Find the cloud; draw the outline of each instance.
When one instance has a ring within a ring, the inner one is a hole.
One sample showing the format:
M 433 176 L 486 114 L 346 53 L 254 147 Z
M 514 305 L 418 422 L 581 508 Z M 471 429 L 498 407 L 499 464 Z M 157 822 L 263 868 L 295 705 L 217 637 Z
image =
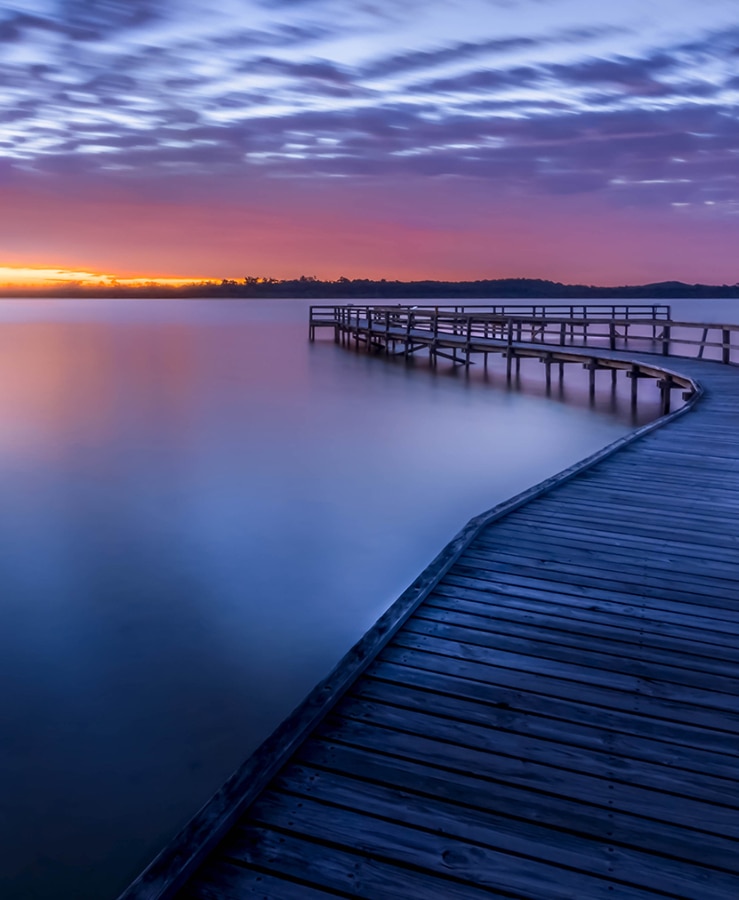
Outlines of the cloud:
M 232 19 L 206 27 L 193 2 L 176 7 L 154 0 L 92 4 L 74 0 L 57 18 L 15 13 L 0 21 L 0 39 L 23 44 L 23 52 L 0 60 L 1 119 L 6 133 L 0 152 L 23 167 L 58 176 L 71 172 L 129 183 L 205 178 L 245 182 L 260 179 L 386 178 L 469 179 L 495 183 L 502 195 L 616 194 L 629 202 L 664 203 L 667 196 L 737 196 L 736 149 L 739 144 L 732 92 L 737 89 L 735 57 L 739 31 L 730 30 L 635 53 L 592 55 L 587 42 L 615 32 L 598 26 L 541 35 L 483 36 L 475 40 L 428 40 L 408 50 L 388 52 L 353 62 L 334 52 L 334 39 L 355 33 L 325 19 L 335 0 L 292 0 L 292 21 Z M 380 19 L 393 13 L 389 3 L 365 3 L 362 14 Z M 556 61 L 543 51 L 557 46 Z
M 377 59 L 365 68 L 363 74 L 369 78 L 383 77 L 437 67 L 450 63 L 457 65 L 462 62 L 482 56 L 489 56 L 519 50 L 530 50 L 539 45 L 540 41 L 530 37 L 512 37 L 503 39 L 489 39 L 477 41 L 454 42 L 445 46 L 429 50 L 414 50 Z

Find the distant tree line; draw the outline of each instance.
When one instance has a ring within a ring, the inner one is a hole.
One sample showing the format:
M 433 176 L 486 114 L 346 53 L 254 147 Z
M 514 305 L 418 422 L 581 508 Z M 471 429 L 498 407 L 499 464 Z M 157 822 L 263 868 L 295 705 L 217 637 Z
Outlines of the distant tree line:
M 324 280 L 304 275 L 292 280 L 247 275 L 242 280 L 228 279 L 195 283 L 174 287 L 152 283 L 139 286 L 115 284 L 102 288 L 71 285 L 32 291 L 4 290 L 1 295 L 12 296 L 101 297 L 254 298 L 299 298 L 340 302 L 346 300 L 454 300 L 527 299 L 535 300 L 626 299 L 739 298 L 739 283 L 731 285 L 688 284 L 678 281 L 611 287 L 561 283 L 547 280 L 519 278 L 451 282 L 431 280 L 407 281 L 339 278 L 335 280 Z

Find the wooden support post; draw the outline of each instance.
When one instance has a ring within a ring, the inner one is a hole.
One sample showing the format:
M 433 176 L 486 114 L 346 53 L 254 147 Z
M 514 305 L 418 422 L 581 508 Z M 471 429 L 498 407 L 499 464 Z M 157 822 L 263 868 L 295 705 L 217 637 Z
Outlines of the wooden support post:
M 544 360 L 545 366 L 545 378 L 547 391 L 551 390 L 551 367 L 552 363 L 550 355 L 547 355 Z
M 660 380 L 658 383 L 661 393 L 661 410 L 663 415 L 667 415 L 670 411 L 671 389 L 673 387 L 673 383 L 669 376 L 664 377 L 666 378 Z
M 709 330 L 706 326 L 703 330 L 701 340 L 701 345 L 698 352 L 698 358 L 702 359 L 704 354 L 705 348 L 705 344 L 707 340 Z
M 615 325 L 612 321 L 609 325 L 609 346 L 610 350 L 616 350 L 616 332 Z
M 628 373 L 631 379 L 631 403 L 633 409 L 637 404 L 638 394 L 639 368 L 635 364 Z
M 509 346 L 506 353 L 506 377 L 508 382 L 510 383 L 512 375 L 512 364 L 515 351 Z
M 725 364 L 729 364 L 731 355 L 730 338 L 730 329 L 722 329 L 722 362 Z
M 589 394 L 591 401 L 595 395 L 595 372 L 597 365 L 596 360 L 591 360 L 585 365 L 589 370 Z
M 670 337 L 671 329 L 669 325 L 665 325 L 663 330 L 662 339 L 662 355 L 669 356 Z

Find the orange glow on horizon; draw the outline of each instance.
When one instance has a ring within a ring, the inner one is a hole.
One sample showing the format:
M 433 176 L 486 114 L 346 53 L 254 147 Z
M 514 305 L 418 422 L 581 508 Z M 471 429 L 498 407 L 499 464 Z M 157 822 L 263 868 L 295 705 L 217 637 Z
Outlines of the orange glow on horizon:
M 176 287 L 213 280 L 205 278 L 159 277 L 150 277 L 146 276 L 130 277 L 53 267 L 39 267 L 5 266 L 0 265 L 0 288 L 39 289 L 65 285 L 71 285 L 83 287 L 113 287 L 117 285 L 134 287 L 138 286 L 157 285 Z

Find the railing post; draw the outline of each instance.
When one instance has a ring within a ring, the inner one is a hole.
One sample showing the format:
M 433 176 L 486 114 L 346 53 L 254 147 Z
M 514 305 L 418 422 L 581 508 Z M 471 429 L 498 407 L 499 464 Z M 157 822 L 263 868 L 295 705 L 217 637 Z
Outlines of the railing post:
M 731 355 L 730 336 L 730 329 L 722 329 L 722 362 L 725 364 L 729 364 Z
M 671 328 L 670 325 L 665 325 L 663 330 L 662 339 L 662 355 L 669 355 L 669 349 Z

